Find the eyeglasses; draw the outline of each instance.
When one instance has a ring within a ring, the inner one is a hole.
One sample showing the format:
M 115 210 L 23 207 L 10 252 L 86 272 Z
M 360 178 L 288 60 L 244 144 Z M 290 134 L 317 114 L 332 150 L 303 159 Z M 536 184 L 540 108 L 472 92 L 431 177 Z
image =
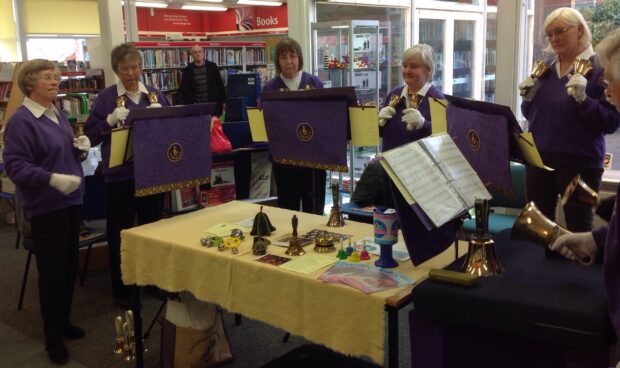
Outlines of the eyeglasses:
M 569 29 L 573 28 L 575 26 L 568 26 L 570 27 L 560 28 L 547 32 L 545 37 L 547 40 L 551 40 L 554 37 L 559 37 L 566 33 Z
M 118 73 L 121 74 L 126 75 L 130 73 L 133 73 L 140 72 L 141 66 L 139 65 L 132 65 L 130 66 L 122 67 L 118 69 Z
M 43 80 L 46 81 L 52 81 L 52 80 L 56 81 L 60 81 L 60 76 L 54 73 L 48 73 L 40 75 L 39 76 L 38 78 Z

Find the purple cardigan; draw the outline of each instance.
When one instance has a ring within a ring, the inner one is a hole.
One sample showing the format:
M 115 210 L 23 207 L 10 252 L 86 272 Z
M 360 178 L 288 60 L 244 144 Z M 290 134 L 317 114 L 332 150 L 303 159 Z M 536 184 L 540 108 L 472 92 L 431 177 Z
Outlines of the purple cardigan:
M 52 173 L 74 175 L 84 178 L 79 158 L 79 152 L 73 146 L 74 133 L 64 113 L 60 112 L 59 125 L 43 115 L 37 119 L 25 106 L 20 106 L 7 122 L 4 137 L 5 145 L 3 155 L 5 163 L 5 169 L 10 179 L 15 183 L 17 199 L 19 204 L 30 218 L 66 208 L 72 206 L 81 205 L 84 187 L 83 179 L 80 189 L 66 195 L 49 185 Z
M 306 85 L 309 85 L 316 89 L 319 89 L 323 88 L 323 84 L 321 80 L 317 76 L 304 72 L 303 71 L 298 89 L 304 89 Z M 262 89 L 264 91 L 273 91 L 283 89 L 288 90 L 287 86 L 281 78 L 278 76 L 266 82 Z
M 402 122 L 402 111 L 406 108 L 405 104 L 401 102 L 395 109 L 396 113 L 391 119 L 387 121 L 385 126 L 381 128 L 383 140 L 383 146 L 382 150 L 385 151 L 426 137 L 431 134 L 430 107 L 428 100 L 430 96 L 439 99 L 444 99 L 445 97 L 441 91 L 435 87 L 431 85 L 426 94 L 422 99 L 419 106 L 419 111 L 425 119 L 424 126 L 420 129 L 410 131 L 406 129 L 406 124 Z M 386 97 L 384 102 L 384 106 L 388 105 L 392 95 L 400 96 L 405 86 L 401 86 L 392 90 Z
M 534 99 L 530 102 L 523 102 L 521 108 L 524 115 L 530 123 L 529 129 L 532 133 L 537 147 L 545 164 L 552 167 L 559 164 L 593 168 L 602 168 L 605 147 L 604 134 L 611 134 L 617 130 L 620 122 L 620 115 L 612 105 L 607 102 L 604 93 L 603 75 L 604 69 L 596 65 L 587 76 L 586 99 L 582 104 L 577 103 L 573 97 L 567 94 L 565 85 L 568 81 L 567 75 L 559 79 L 553 65 L 551 71 L 545 74 L 538 82 L 539 86 Z
M 117 85 L 114 84 L 98 94 L 87 120 L 85 124 L 85 133 L 89 138 L 93 146 L 102 143 L 101 150 L 103 165 L 103 171 L 106 182 L 118 182 L 126 180 L 133 179 L 133 163 L 130 163 L 112 168 L 109 168 L 110 149 L 110 133 L 111 129 L 106 120 L 108 115 L 113 112 L 116 107 Z M 126 99 L 126 109 L 146 108 L 149 104 L 148 96 L 143 93 L 138 104 L 136 104 L 129 98 Z M 148 92 L 157 92 L 159 103 L 163 106 L 169 106 L 170 104 L 168 100 L 162 92 L 155 88 L 146 85 Z

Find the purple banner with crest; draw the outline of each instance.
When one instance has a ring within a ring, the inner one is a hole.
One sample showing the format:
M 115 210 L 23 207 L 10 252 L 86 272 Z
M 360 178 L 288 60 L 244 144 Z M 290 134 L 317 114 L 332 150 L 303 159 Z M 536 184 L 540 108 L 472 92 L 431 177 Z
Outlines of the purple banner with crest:
M 510 171 L 509 144 L 510 140 L 507 119 L 503 116 L 486 114 L 476 111 L 448 104 L 447 111 L 447 120 L 448 132 L 462 153 L 488 189 L 505 193 L 514 193 Z
M 210 131 L 210 115 L 202 115 L 172 116 L 152 117 L 134 120 L 132 134 L 134 156 L 135 196 L 144 196 L 208 183 L 211 172 Z
M 348 111 L 346 101 L 332 101 L 274 100 L 263 102 L 264 120 L 271 153 L 275 162 L 289 165 L 344 172 L 348 171 L 346 158 L 347 150 L 347 133 Z

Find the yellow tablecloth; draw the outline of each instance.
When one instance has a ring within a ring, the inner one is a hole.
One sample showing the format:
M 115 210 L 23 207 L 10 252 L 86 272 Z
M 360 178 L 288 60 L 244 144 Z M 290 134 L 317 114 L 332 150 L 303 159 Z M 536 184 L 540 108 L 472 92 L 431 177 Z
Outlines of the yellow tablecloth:
M 404 287 L 368 294 L 347 286 L 323 283 L 317 279 L 324 269 L 307 276 L 280 269 L 274 266 L 255 261 L 258 257 L 252 255 L 252 236 L 247 235 L 235 256 L 229 250 L 222 252 L 215 248 L 201 247 L 200 238 L 206 236 L 205 230 L 218 222 L 235 223 L 254 216 L 260 210 L 258 205 L 235 201 L 131 229 L 122 231 L 121 267 L 124 284 L 155 285 L 170 292 L 189 291 L 202 300 L 218 304 L 230 312 L 237 313 L 262 321 L 314 342 L 325 345 L 341 353 L 359 356 L 368 356 L 379 365 L 384 363 L 384 308 L 387 301 L 393 302 L 406 295 L 412 286 Z M 356 240 L 374 235 L 372 225 L 348 221 L 344 228 L 330 228 L 326 226 L 327 217 L 296 212 L 265 206 L 264 211 L 277 229 L 271 236 L 272 240 L 292 231 L 291 220 L 294 213 L 299 219 L 298 233 L 302 234 L 313 229 L 321 229 L 353 235 Z M 410 261 L 402 262 L 396 270 L 418 281 L 426 277 L 430 268 L 443 267 L 454 259 L 453 249 L 449 250 L 415 268 Z M 285 248 L 270 245 L 267 253 L 284 256 Z M 307 245 L 306 251 L 312 252 L 312 245 Z M 378 258 L 374 257 L 369 262 L 373 263 Z

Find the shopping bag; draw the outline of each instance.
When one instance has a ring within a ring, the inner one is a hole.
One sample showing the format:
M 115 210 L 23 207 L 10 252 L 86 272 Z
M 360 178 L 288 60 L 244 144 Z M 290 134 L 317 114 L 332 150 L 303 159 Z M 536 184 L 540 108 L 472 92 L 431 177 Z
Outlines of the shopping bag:
M 211 122 L 211 152 L 214 153 L 230 152 L 232 150 L 232 146 L 230 140 L 226 136 L 223 130 L 220 120 L 217 116 L 213 116 Z

